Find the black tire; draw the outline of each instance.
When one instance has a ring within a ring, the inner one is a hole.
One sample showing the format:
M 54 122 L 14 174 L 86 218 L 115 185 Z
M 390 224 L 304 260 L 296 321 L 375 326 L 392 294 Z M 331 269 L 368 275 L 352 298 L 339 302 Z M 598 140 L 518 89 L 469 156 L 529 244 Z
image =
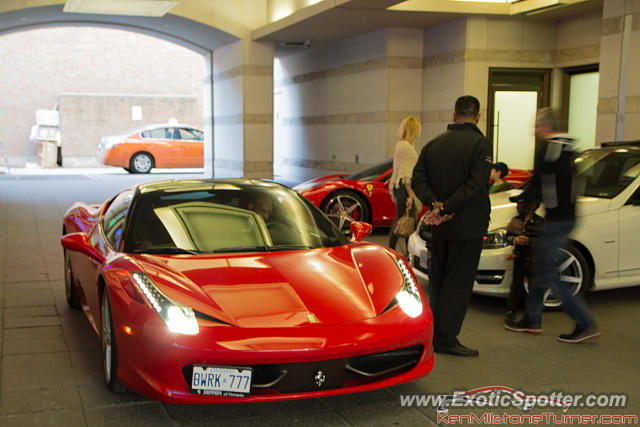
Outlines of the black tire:
M 321 204 L 321 209 L 334 223 L 337 227 L 343 231 L 348 232 L 352 221 L 356 221 L 371 222 L 371 214 L 369 206 L 365 198 L 358 193 L 351 191 L 343 190 L 339 190 L 330 194 Z
M 571 243 L 566 248 L 560 249 L 559 261 L 560 263 L 558 269 L 562 268 L 559 272 L 561 281 L 569 284 L 573 286 L 572 293 L 575 295 L 584 293 L 590 286 L 592 279 L 592 273 L 590 267 L 581 251 Z M 559 298 L 549 289 L 545 294 L 544 301 L 544 308 L 553 310 L 562 308 L 562 304 Z M 525 289 L 528 294 L 529 285 L 527 280 L 525 280 Z
M 126 391 L 126 389 L 117 377 L 118 363 L 118 356 L 116 342 L 110 308 L 110 302 L 106 286 L 104 286 L 102 291 L 101 310 L 101 344 L 103 364 L 103 371 L 105 383 L 110 391 L 114 393 L 121 393 Z
M 124 167 L 123 168 L 124 170 L 129 173 L 132 173 L 132 170 L 130 168 Z
M 64 265 L 65 287 L 65 294 L 67 302 L 70 307 L 74 309 L 79 309 L 81 306 L 79 299 L 71 265 L 70 256 L 68 251 L 64 248 Z
M 146 152 L 138 152 L 131 157 L 130 162 L 129 168 L 131 173 L 135 173 L 144 174 L 149 173 L 155 165 L 154 159 L 152 155 Z

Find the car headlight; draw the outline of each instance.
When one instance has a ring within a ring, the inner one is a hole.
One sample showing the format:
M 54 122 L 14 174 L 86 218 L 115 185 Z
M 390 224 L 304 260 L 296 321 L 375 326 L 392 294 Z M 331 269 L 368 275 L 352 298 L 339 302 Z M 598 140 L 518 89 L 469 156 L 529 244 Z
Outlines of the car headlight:
M 507 238 L 507 229 L 499 229 L 488 232 L 483 241 L 483 249 L 494 249 L 503 248 L 509 245 L 510 243 Z
M 194 335 L 198 334 L 199 330 L 198 324 L 193 311 L 190 307 L 185 306 L 173 301 L 161 292 L 149 276 L 143 273 L 133 273 L 132 276 L 135 282 L 139 287 L 147 300 L 165 323 L 171 332 L 189 335 Z
M 394 260 L 400 271 L 403 277 L 403 283 L 402 287 L 395 297 L 396 301 L 405 314 L 412 318 L 415 318 L 421 315 L 423 310 L 423 304 L 417 284 L 413 276 L 403 261 L 396 257 Z
M 124 140 L 121 138 L 115 137 L 103 137 L 101 141 L 100 146 L 102 150 L 109 150 L 115 147 L 124 143 Z

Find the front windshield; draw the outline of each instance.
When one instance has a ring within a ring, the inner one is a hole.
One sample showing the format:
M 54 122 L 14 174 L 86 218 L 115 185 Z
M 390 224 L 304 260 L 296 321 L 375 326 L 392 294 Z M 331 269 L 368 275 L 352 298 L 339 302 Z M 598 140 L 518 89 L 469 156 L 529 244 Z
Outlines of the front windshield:
M 261 187 L 244 187 L 227 184 L 208 184 L 199 189 L 179 191 L 156 191 L 146 194 L 140 194 L 133 208 L 124 250 L 132 253 L 187 254 L 265 251 L 304 249 L 338 246 L 349 243 L 347 239 L 317 208 L 293 191 L 285 188 Z
M 584 187 L 582 194 L 589 197 L 608 198 L 612 198 L 616 196 L 626 188 L 640 173 L 640 153 L 635 152 L 622 148 L 617 150 L 589 150 L 582 153 L 576 158 L 575 162 L 578 176 L 582 178 L 580 181 Z
M 353 174 L 347 177 L 347 179 L 365 181 L 372 181 L 379 177 L 383 173 L 387 171 L 392 168 L 393 164 L 393 160 L 387 160 L 387 161 L 359 172 Z

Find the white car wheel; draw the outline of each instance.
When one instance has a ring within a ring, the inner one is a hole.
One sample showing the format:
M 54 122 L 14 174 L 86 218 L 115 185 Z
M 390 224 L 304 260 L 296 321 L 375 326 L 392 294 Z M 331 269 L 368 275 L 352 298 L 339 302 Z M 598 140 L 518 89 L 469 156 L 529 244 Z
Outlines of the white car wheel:
M 580 251 L 572 245 L 565 249 L 560 249 L 560 253 L 559 258 L 560 262 L 557 269 L 561 282 L 566 286 L 571 286 L 572 294 L 576 295 L 584 291 L 590 282 L 591 278 L 591 272 L 584 257 Z M 562 306 L 560 299 L 550 288 L 545 292 L 544 301 L 545 308 L 558 308 Z M 529 291 L 529 284 L 526 278 L 524 285 L 528 294 Z

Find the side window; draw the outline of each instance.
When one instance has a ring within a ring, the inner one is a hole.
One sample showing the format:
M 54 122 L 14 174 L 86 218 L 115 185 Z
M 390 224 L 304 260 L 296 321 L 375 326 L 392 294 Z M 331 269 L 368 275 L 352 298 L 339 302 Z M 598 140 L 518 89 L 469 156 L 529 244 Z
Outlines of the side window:
M 188 129 L 195 135 L 195 139 L 198 140 L 203 141 L 204 139 L 204 134 L 202 131 L 195 129 Z
M 640 206 L 640 187 L 638 187 L 638 188 L 627 201 L 625 204 L 626 205 Z
M 197 135 L 193 133 L 191 129 L 183 128 L 176 128 L 176 132 L 177 131 L 179 130 L 180 134 L 180 138 L 178 139 L 187 140 L 197 140 L 199 139 Z
M 143 138 L 156 138 L 160 139 L 161 138 L 165 138 L 165 128 L 155 128 L 157 129 L 152 129 L 144 131 L 141 134 Z
M 123 228 L 127 214 L 133 195 L 133 190 L 125 190 L 115 198 L 105 213 L 102 222 L 103 231 L 106 238 L 112 248 L 118 248 L 120 244 L 122 237 Z

